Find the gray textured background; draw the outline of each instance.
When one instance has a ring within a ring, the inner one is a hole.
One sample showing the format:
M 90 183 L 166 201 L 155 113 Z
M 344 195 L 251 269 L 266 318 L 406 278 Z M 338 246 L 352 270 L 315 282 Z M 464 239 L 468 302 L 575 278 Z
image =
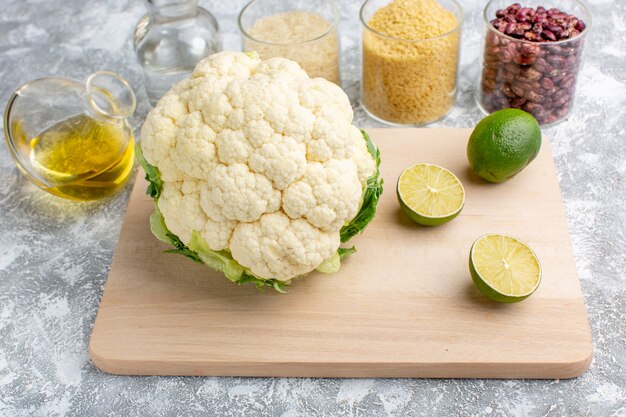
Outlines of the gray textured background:
M 595 24 L 588 39 L 586 64 L 579 82 L 576 108 L 567 121 L 544 131 L 552 140 L 575 255 L 593 333 L 595 356 L 589 371 L 579 379 L 558 381 L 439 380 L 379 380 L 120 377 L 100 373 L 88 360 L 87 344 L 127 202 L 129 186 L 120 194 L 103 202 L 84 204 L 70 203 L 38 190 L 19 174 L 5 149 L 0 149 L 0 416 L 58 415 L 229 415 L 308 416 L 313 415 L 364 416 L 378 415 L 599 416 L 626 416 L 626 239 L 625 235 L 626 113 L 626 1 L 593 0 L 591 6 Z M 0 0 L 0 98 L 3 104 L 17 85 L 39 76 L 54 75 L 83 79 L 92 71 L 108 68 L 127 77 L 138 92 L 139 108 L 132 121 L 137 129 L 149 109 L 132 48 L 131 33 L 144 8 L 140 0 L 91 1 L 73 0 Z M 482 117 L 473 100 L 482 27 L 480 14 L 484 1 L 461 0 L 466 13 L 458 106 L 439 126 L 471 127 Z M 342 28 L 344 86 L 355 104 L 358 91 L 358 0 L 344 1 Z M 200 1 L 218 16 L 223 29 L 225 48 L 239 48 L 239 40 L 235 27 L 235 14 L 245 1 Z M 365 127 L 378 125 L 356 109 L 356 123 Z

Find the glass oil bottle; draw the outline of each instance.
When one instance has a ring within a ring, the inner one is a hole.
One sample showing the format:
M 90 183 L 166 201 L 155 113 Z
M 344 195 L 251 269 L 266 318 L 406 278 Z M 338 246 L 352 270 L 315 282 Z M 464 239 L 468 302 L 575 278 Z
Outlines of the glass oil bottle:
M 110 195 L 121 188 L 130 176 L 134 165 L 134 143 L 132 130 L 126 119 L 134 112 L 136 104 L 133 90 L 124 79 L 111 72 L 101 71 L 90 76 L 85 84 L 61 78 L 45 78 L 33 81 L 20 87 L 9 101 L 5 114 L 5 135 L 8 147 L 17 165 L 26 176 L 41 188 L 55 195 L 76 200 L 94 200 Z

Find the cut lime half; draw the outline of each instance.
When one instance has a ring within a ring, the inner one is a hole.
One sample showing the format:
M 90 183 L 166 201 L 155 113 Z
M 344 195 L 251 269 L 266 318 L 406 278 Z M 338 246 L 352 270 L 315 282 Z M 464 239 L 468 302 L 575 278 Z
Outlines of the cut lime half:
M 454 219 L 461 211 L 465 202 L 465 190 L 459 179 L 450 171 L 437 165 L 423 163 L 419 163 L 406 168 L 399 177 L 397 185 L 397 197 L 404 212 L 416 223 L 426 226 L 437 226 Z
M 541 267 L 535 254 L 528 246 L 513 237 L 496 234 L 489 234 L 475 241 L 470 250 L 469 263 L 470 272 L 475 285 L 489 298 L 497 302 L 510 303 L 522 301 L 531 295 L 539 286 L 541 279 Z

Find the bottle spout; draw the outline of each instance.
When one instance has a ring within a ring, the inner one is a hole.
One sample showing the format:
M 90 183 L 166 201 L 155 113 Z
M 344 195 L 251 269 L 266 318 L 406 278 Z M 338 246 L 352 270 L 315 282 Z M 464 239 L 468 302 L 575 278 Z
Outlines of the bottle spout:
M 86 85 L 87 98 L 89 107 L 97 114 L 108 118 L 121 119 L 125 119 L 131 116 L 134 112 L 136 108 L 136 97 L 134 91 L 127 81 L 116 73 L 109 71 L 96 71 L 87 78 Z

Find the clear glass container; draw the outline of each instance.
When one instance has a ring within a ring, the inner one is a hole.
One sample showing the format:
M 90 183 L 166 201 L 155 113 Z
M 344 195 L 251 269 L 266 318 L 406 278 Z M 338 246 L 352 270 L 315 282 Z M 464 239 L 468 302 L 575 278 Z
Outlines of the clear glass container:
M 243 50 L 255 50 L 262 59 L 280 56 L 295 61 L 304 69 L 311 78 L 322 77 L 340 86 L 340 48 L 338 30 L 340 11 L 335 1 L 331 0 L 308 1 L 302 0 L 252 0 L 240 12 L 238 22 L 242 37 Z
M 56 77 L 41 78 L 27 83 L 18 88 L 8 101 L 4 116 L 4 127 L 6 144 L 17 166 L 26 177 L 41 188 L 55 195 L 76 200 L 92 200 L 106 196 L 120 189 L 129 177 L 134 165 L 133 132 L 126 119 L 134 113 L 136 105 L 135 95 L 128 82 L 113 72 L 100 71 L 93 74 L 84 82 Z
M 591 26 L 591 15 L 583 3 L 577 0 L 548 1 L 540 0 L 527 0 L 523 3 L 524 7 L 536 8 L 541 6 L 547 9 L 557 7 L 562 11 L 583 21 L 587 25 L 580 34 L 572 38 L 556 42 L 536 42 L 514 38 L 499 31 L 490 22 L 496 18 L 496 12 L 512 5 L 510 0 L 492 0 L 486 5 L 483 15 L 485 27 L 485 45 L 482 63 L 482 73 L 477 93 L 477 104 L 487 114 L 505 108 L 519 108 L 532 114 L 542 126 L 562 121 L 572 109 L 578 75 L 582 65 L 585 38 Z
M 145 86 L 150 103 L 154 106 L 161 97 L 176 83 L 189 76 L 199 61 L 221 49 L 221 40 L 217 21 L 211 13 L 197 5 L 197 0 L 144 0 L 149 12 L 140 19 L 134 33 L 134 45 L 138 60 L 144 71 Z
M 438 36 L 422 39 L 406 39 L 390 36 L 373 29 L 370 24 L 372 18 L 378 10 L 389 4 L 391 0 L 366 0 L 359 11 L 362 25 L 362 56 L 361 103 L 366 112 L 375 119 L 393 125 L 406 125 L 419 126 L 440 120 L 452 110 L 456 98 L 461 30 L 464 16 L 461 6 L 455 0 L 438 0 L 439 5 L 453 15 L 456 20 L 456 26 L 449 31 Z

